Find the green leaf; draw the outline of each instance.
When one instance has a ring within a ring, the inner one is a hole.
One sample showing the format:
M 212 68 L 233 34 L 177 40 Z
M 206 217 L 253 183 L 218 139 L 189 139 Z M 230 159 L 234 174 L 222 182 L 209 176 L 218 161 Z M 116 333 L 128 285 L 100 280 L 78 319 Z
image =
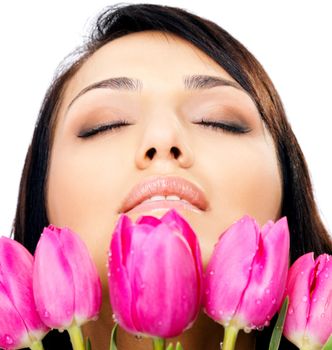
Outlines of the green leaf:
M 285 319 L 287 312 L 289 302 L 289 298 L 287 296 L 284 301 L 281 309 L 275 326 L 272 334 L 269 346 L 269 350 L 278 350 L 283 330 Z
M 180 342 L 177 342 L 176 346 L 176 350 L 183 350 L 183 348 Z
M 90 337 L 87 337 L 86 342 L 86 350 L 91 350 L 91 342 L 89 338 Z
M 173 350 L 174 348 L 173 343 L 171 343 L 167 346 L 166 350 Z
M 327 341 L 324 345 L 322 349 L 323 350 L 332 350 L 332 334 L 331 334 Z
M 117 350 L 116 339 L 117 329 L 118 325 L 116 322 L 112 330 L 111 335 L 110 346 L 110 350 Z
M 165 339 L 163 338 L 155 337 L 157 338 L 153 338 L 153 349 L 156 350 L 164 350 L 165 348 Z

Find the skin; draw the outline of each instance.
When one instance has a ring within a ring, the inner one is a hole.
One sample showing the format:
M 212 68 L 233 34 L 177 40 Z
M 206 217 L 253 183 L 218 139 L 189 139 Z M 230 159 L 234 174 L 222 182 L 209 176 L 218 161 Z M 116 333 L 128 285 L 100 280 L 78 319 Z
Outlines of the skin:
M 281 177 L 274 144 L 250 96 L 240 88 L 232 86 L 218 86 L 200 89 L 186 89 L 183 82 L 185 76 L 206 75 L 217 77 L 236 83 L 228 73 L 204 53 L 181 38 L 156 32 L 142 32 L 125 36 L 109 43 L 100 49 L 88 59 L 68 84 L 57 116 L 47 184 L 47 209 L 50 222 L 58 226 L 68 226 L 78 233 L 86 243 L 97 265 L 103 283 L 103 306 L 99 319 L 84 326 L 84 334 L 90 337 L 95 349 L 107 350 L 110 331 L 113 325 L 108 296 L 106 263 L 109 244 L 112 232 L 119 215 L 119 207 L 130 189 L 139 182 L 153 175 L 176 175 L 191 181 L 202 189 L 209 203 L 209 209 L 203 212 L 184 210 L 179 212 L 190 223 L 198 236 L 205 266 L 220 234 L 236 220 L 246 214 L 253 215 L 261 226 L 269 219 L 279 219 L 282 196 Z M 201 314 L 193 327 L 178 338 L 186 349 L 216 349 L 222 338 L 222 327 Z M 138 91 L 120 90 L 105 88 L 95 89 L 82 93 L 85 88 L 100 81 L 116 77 L 128 77 L 142 80 L 142 85 Z M 77 137 L 81 132 L 100 124 L 114 121 L 118 119 L 126 119 L 131 125 L 100 133 L 88 138 Z M 120 349 L 146 349 L 151 346 L 148 340 L 138 340 L 120 329 L 118 339 Z M 245 133 L 233 133 L 198 124 L 203 117 L 209 120 L 237 124 L 249 131 Z M 251 349 L 254 345 L 253 334 L 240 333 L 237 349 Z M 161 217 L 166 211 L 162 209 L 152 212 L 156 216 Z M 148 157 L 147 150 L 155 149 L 154 157 Z M 173 146 L 179 150 L 178 157 L 170 151 Z M 130 215 L 134 220 L 138 215 Z

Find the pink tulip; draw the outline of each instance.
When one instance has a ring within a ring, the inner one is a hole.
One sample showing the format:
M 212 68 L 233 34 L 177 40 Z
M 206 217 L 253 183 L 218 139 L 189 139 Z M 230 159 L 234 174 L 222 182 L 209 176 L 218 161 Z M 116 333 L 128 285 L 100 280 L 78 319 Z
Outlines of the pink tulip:
M 274 223 L 270 221 L 260 230 L 255 220 L 245 215 L 241 220 L 232 225 L 226 232 L 222 234 L 216 246 L 206 271 L 205 281 L 204 308 L 209 317 L 226 327 L 230 326 L 236 329 L 244 329 L 248 332 L 252 329 L 260 329 L 267 325 L 280 306 L 286 284 L 289 256 L 289 232 L 287 222 L 285 217 Z
M 315 261 L 313 253 L 309 253 L 302 256 L 294 262 L 289 271 L 286 293 L 289 297 L 289 306 L 284 328 L 284 335 L 293 343 L 302 349 L 321 349 L 324 344 L 332 333 L 332 261 L 331 256 L 326 254 L 320 255 Z
M 67 228 L 60 229 L 51 225 L 47 228 L 45 228 L 36 248 L 34 269 L 33 274 L 33 281 L 34 295 L 38 311 L 44 323 L 52 328 L 63 329 L 67 329 L 74 325 L 80 326 L 88 321 L 97 317 L 101 306 L 101 283 L 94 264 L 85 245 L 78 235 L 74 233 Z
M 42 322 L 36 310 L 33 296 L 32 285 L 33 257 L 26 248 L 19 243 L 11 239 L 2 236 L 0 239 L 0 347 L 6 349 L 15 349 L 19 348 L 30 347 L 33 343 L 41 340 L 49 330 Z
M 195 234 L 187 222 L 174 210 L 170 210 L 160 219 L 150 216 L 143 216 L 134 223 L 125 215 L 121 216 L 114 231 L 110 247 L 109 274 L 110 298 L 115 318 L 122 327 L 131 333 L 163 338 L 173 337 L 178 335 L 191 326 L 198 314 L 200 307 L 202 291 L 202 264 L 199 246 Z

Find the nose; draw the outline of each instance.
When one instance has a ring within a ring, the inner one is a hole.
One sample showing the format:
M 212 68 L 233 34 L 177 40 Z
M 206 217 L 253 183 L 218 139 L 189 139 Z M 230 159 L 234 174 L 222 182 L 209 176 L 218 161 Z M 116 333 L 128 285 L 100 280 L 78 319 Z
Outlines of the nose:
M 152 117 L 150 121 L 144 128 L 139 146 L 137 149 L 135 159 L 137 168 L 143 170 L 154 164 L 160 163 L 155 167 L 160 166 L 159 170 L 164 171 L 168 167 L 172 171 L 174 167 L 178 166 L 183 168 L 187 168 L 191 167 L 194 161 L 194 155 L 192 149 L 189 144 L 188 136 L 184 126 L 175 118 L 162 119 L 156 117 L 154 121 Z

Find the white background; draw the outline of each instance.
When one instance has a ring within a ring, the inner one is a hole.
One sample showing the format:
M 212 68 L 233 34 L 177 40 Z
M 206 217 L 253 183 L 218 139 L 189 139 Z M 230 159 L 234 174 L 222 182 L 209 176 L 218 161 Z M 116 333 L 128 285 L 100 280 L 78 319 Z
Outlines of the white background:
M 238 39 L 254 54 L 263 65 L 272 79 L 280 94 L 290 121 L 308 162 L 320 211 L 327 226 L 332 232 L 332 208 L 330 201 L 332 194 L 332 171 L 331 166 L 332 134 L 332 88 L 332 22 L 330 16 L 330 1 L 303 1 L 299 0 L 267 1 L 252 0 L 248 1 L 201 1 L 179 0 L 177 1 L 160 1 L 159 3 L 181 7 L 216 22 Z M 54 70 L 63 57 L 80 43 L 89 22 L 104 6 L 116 3 L 99 0 L 83 1 L 22 1 L 0 2 L 0 5 L 0 157 L 0 236 L 9 234 L 15 210 L 20 175 L 26 151 L 30 141 L 38 111 L 44 94 L 52 78 Z

